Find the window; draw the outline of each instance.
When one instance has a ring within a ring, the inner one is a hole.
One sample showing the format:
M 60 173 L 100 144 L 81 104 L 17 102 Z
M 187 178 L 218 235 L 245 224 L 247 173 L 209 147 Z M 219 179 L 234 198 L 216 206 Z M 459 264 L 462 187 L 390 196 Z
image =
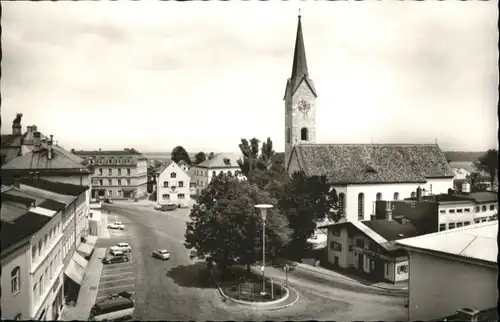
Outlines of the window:
M 110 179 L 108 179 L 108 185 L 111 186 L 112 184 L 112 180 Z
M 162 197 L 163 200 L 169 200 L 170 198 L 169 194 L 163 194 Z
M 103 170 L 104 169 L 100 168 L 97 170 L 99 171 L 99 175 L 103 175 Z
M 481 221 L 481 219 L 475 219 L 474 222 L 476 224 L 480 223 Z
M 345 214 L 345 195 L 344 193 L 340 193 L 339 196 L 339 214 L 342 216 L 346 215 Z
M 43 290 L 44 281 L 44 277 L 42 274 L 39 279 L 39 284 L 38 282 L 39 288 L 39 297 L 41 297 Z
M 111 176 L 112 176 L 112 169 L 108 169 L 108 175 Z
M 127 161 L 128 164 L 131 164 L 132 161 L 131 158 L 128 158 Z
M 92 157 L 90 160 L 90 164 L 94 164 L 95 161 Z
M 122 158 L 118 159 L 117 160 L 117 164 L 122 164 L 123 160 Z
M 112 164 L 112 159 L 108 159 L 107 163 L 110 164 Z
M 378 201 L 382 200 L 382 192 L 381 194 L 380 192 L 376 194 L 376 200 Z
M 399 200 L 399 194 L 400 193 L 396 192 L 395 191 L 393 199 L 395 200 Z
M 131 174 L 131 169 L 129 168 L 127 168 L 127 176 L 130 176 Z
M 359 193 L 358 198 L 358 220 L 360 220 L 364 219 L 364 195 L 363 193 Z
M 335 251 L 342 251 L 342 245 L 339 243 L 333 241 L 331 242 L 330 243 L 330 248 L 334 250 Z
M 37 249 L 35 244 L 33 247 L 32 245 L 32 260 L 33 262 L 36 256 L 36 251 Z
M 463 209 L 456 209 L 456 212 L 459 213 L 463 213 Z
M 374 251 L 372 252 L 377 252 L 377 244 L 376 244 L 372 242 L 370 242 L 369 245 L 369 250 Z
M 169 186 L 169 185 L 168 181 L 164 181 L 163 183 L 163 187 L 166 188 L 170 187 Z
M 356 246 L 360 248 L 364 248 L 364 241 L 361 239 L 356 239 Z
M 34 302 L 37 303 L 38 301 L 37 302 L 38 298 L 38 285 L 36 282 L 35 285 L 33 287 L 33 296 L 35 300 Z
M 495 205 L 490 205 L 489 208 L 490 211 L 494 211 L 495 209 Z
M 450 229 L 454 229 L 455 227 L 455 223 L 449 223 L 448 228 Z
M 480 207 L 478 206 L 475 207 L 475 211 L 476 213 L 480 212 Z
M 183 181 L 179 181 L 178 183 L 178 187 L 181 188 L 183 187 Z
M 301 140 L 304 141 L 308 141 L 308 129 L 304 127 L 304 128 L 301 129 Z
M 340 236 L 340 231 L 336 230 L 332 230 L 331 232 L 333 236 L 338 236 L 336 237 Z
M 462 222 L 458 222 L 456 225 L 457 229 L 458 228 L 463 226 L 463 223 Z
M 170 175 L 171 178 L 176 178 L 176 173 L 174 172 L 173 171 Z
M 471 224 L 471 222 L 470 221 L 466 221 L 465 223 L 464 221 L 464 226 L 467 226 Z
M 482 212 L 485 212 L 487 209 L 486 205 L 483 205 L 482 208 Z
M 120 179 L 118 179 L 118 185 L 121 186 L 122 184 L 122 180 Z
M 291 142 L 291 133 L 290 128 L 287 128 L 286 135 L 286 142 L 289 143 Z
M 178 194 L 178 199 L 185 199 L 185 194 L 181 193 Z
M 411 198 L 415 198 L 416 197 L 416 193 L 415 192 L 411 192 Z
M 397 274 L 401 274 L 408 273 L 408 265 L 402 265 L 398 267 L 397 270 Z
M 99 185 L 103 186 L 101 185 L 103 185 L 103 180 L 99 180 Z
M 48 267 L 46 267 L 45 271 L 45 275 L 43 276 L 46 276 L 46 284 L 49 284 L 50 280 L 49 278 L 49 274 Z
M 20 291 L 20 267 L 18 266 L 14 268 L 11 273 L 11 289 L 12 293 L 16 293 Z
M 455 209 L 449 209 L 449 213 L 452 214 L 456 213 L 455 212 Z
M 121 197 L 122 193 L 122 192 L 123 191 L 120 190 L 116 191 L 116 193 L 117 197 Z
M 107 193 L 108 191 L 108 197 L 112 197 L 112 190 L 108 190 Z
M 50 268 L 50 280 L 52 280 L 53 276 L 53 269 L 54 269 L 53 265 L 53 261 L 51 261 L 49 266 Z
M 129 184 L 130 186 L 131 181 L 132 180 L 128 179 L 126 181 L 128 186 Z
M 440 224 L 439 227 L 439 231 L 443 231 L 446 230 L 446 224 Z
M 442 214 L 446 214 L 446 210 L 444 209 L 443 209 L 439 211 L 441 215 Z
M 40 256 L 42 249 L 42 239 L 40 239 L 38 243 L 38 253 Z
M 103 160 L 101 157 L 98 161 L 99 164 L 103 164 Z
M 118 176 L 121 176 L 122 174 L 121 169 L 117 169 Z
M 469 213 L 471 212 L 471 209 L 469 208 L 464 208 L 464 212 Z

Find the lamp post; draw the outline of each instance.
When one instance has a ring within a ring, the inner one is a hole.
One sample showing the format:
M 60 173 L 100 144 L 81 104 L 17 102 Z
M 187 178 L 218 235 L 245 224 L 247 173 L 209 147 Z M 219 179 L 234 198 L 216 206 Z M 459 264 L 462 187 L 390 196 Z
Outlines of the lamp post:
M 268 209 L 273 208 L 273 206 L 269 204 L 257 204 L 259 205 L 255 205 L 255 208 L 259 209 L 261 213 L 262 223 L 263 227 L 262 234 L 263 243 L 262 252 L 262 266 L 261 271 L 262 269 L 263 283 L 262 292 L 260 293 L 262 296 L 266 295 L 265 288 L 265 224 Z

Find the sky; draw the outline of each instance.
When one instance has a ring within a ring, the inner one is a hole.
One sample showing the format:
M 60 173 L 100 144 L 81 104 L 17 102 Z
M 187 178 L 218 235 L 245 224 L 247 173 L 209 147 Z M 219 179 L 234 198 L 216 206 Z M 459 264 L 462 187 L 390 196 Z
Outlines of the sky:
M 135 148 L 143 152 L 171 151 L 174 146 L 183 145 L 188 152 L 207 151 L 237 151 L 241 138 L 272 139 L 276 151 L 284 151 L 284 94 L 286 82 L 291 73 L 298 9 L 300 5 L 309 71 L 317 89 L 317 143 L 433 143 L 437 141 L 443 150 L 462 150 L 479 151 L 497 147 L 498 56 L 497 1 L 382 1 L 284 2 L 280 1 L 184 2 L 86 2 L 17 2 L 2 2 L 2 135 L 11 133 L 11 122 L 17 113 L 23 113 L 22 126 L 35 124 L 46 135 L 53 134 L 58 143 L 68 149 L 112 149 Z

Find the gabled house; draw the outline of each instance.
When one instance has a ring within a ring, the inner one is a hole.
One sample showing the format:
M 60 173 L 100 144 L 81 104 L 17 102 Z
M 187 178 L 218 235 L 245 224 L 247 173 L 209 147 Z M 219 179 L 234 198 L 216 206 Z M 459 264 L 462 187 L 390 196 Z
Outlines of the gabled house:
M 191 179 L 189 176 L 177 163 L 170 161 L 157 170 L 156 175 L 157 176 L 156 180 L 157 186 L 156 185 L 157 202 L 162 205 L 165 204 L 187 204 L 190 200 L 191 195 L 190 192 L 190 183 Z

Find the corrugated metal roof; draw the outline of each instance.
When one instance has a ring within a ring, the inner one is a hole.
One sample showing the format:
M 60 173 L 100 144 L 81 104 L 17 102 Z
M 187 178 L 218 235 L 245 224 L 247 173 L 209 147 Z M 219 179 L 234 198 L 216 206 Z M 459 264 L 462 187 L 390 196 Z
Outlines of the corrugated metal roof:
M 481 260 L 493 263 L 497 263 L 498 246 L 497 242 L 498 228 L 498 222 L 486 222 L 488 223 L 477 224 L 464 227 L 421 236 L 417 237 L 399 240 L 397 244 L 411 248 L 444 253 L 456 256 Z

